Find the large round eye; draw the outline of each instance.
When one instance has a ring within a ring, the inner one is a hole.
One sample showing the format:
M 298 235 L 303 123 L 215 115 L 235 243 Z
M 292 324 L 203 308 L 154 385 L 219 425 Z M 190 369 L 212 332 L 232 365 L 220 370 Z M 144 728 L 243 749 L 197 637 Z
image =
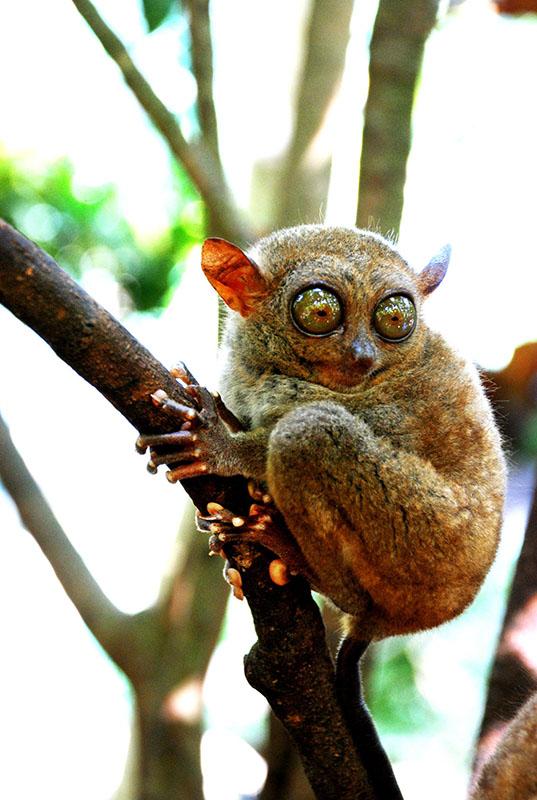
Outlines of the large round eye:
M 339 326 L 342 316 L 342 307 L 339 298 L 330 290 L 321 286 L 314 286 L 300 291 L 293 300 L 291 307 L 291 311 L 293 319 L 298 328 L 307 334 L 321 336 L 331 333 Z
M 408 296 L 395 294 L 385 298 L 379 302 L 375 309 L 373 318 L 374 326 L 376 330 L 382 338 L 391 341 L 401 341 L 410 335 L 414 329 L 416 324 L 416 309 L 414 303 Z

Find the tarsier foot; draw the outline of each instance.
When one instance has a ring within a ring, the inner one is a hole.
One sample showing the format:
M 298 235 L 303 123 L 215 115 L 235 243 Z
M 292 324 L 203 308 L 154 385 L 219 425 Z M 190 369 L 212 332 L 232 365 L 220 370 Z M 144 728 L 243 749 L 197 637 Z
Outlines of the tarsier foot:
M 273 504 L 273 500 L 270 494 L 265 490 L 259 484 L 252 480 L 249 480 L 247 486 L 250 497 L 257 503 L 262 503 L 266 505 L 270 505 Z
M 242 578 L 239 570 L 230 566 L 230 562 L 226 560 L 226 562 L 223 573 L 226 581 L 232 589 L 233 596 L 237 599 L 244 600 L 244 594 L 242 586 Z M 291 576 L 286 564 L 280 559 L 273 559 L 269 565 L 269 574 L 273 583 L 282 586 L 288 583 Z
M 256 503 L 251 504 L 247 515 L 237 515 L 217 503 L 208 503 L 206 516 L 197 511 L 196 522 L 198 530 L 211 534 L 209 541 L 209 548 L 212 553 L 221 554 L 226 544 L 253 543 L 260 544 L 273 552 L 279 557 L 271 562 L 269 569 L 270 576 L 274 583 L 283 585 L 289 581 L 291 575 L 303 572 L 303 559 L 295 544 L 290 540 L 287 533 L 282 535 L 280 523 L 276 520 L 277 510 L 273 505 Z M 270 499 L 268 494 L 256 489 L 256 498 L 261 492 L 264 499 Z
M 234 597 L 240 600 L 244 600 L 244 593 L 242 587 L 242 580 L 240 572 L 235 568 L 230 566 L 229 562 L 226 561 L 223 574 L 226 581 L 231 587 Z

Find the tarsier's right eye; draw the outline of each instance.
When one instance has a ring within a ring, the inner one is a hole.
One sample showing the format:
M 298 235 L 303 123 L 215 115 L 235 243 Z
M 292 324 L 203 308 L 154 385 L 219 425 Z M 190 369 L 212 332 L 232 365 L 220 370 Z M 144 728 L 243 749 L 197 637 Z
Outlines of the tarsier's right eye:
M 300 291 L 293 300 L 291 306 L 291 312 L 294 323 L 302 332 L 314 336 L 322 336 L 331 333 L 339 327 L 342 317 L 342 307 L 341 302 L 335 293 L 323 286 L 313 286 Z

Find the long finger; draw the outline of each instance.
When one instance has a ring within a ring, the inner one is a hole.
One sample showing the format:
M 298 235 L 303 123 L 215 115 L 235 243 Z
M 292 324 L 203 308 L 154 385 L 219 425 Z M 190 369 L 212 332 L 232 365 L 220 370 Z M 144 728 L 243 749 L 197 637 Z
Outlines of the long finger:
M 166 447 L 181 446 L 192 444 L 196 441 L 197 435 L 189 431 L 182 430 L 164 434 L 154 434 L 140 435 L 136 441 L 135 446 L 137 451 L 142 454 L 146 451 L 147 447 L 166 446 Z

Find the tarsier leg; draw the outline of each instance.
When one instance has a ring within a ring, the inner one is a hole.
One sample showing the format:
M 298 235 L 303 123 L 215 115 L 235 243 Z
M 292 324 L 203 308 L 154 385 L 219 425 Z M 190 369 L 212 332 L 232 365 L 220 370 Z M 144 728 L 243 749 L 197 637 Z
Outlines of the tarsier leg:
M 398 451 L 374 434 L 364 421 L 335 403 L 319 402 L 305 405 L 284 416 L 270 433 L 268 457 L 268 488 L 309 563 L 324 563 L 322 583 L 318 588 L 344 610 L 367 622 L 371 629 L 363 629 L 362 636 L 368 638 L 430 627 L 461 611 L 472 597 L 483 570 L 483 561 L 478 554 L 479 538 L 467 529 L 472 516 L 467 507 L 468 498 L 458 498 L 430 464 L 409 453 Z
M 307 574 L 307 567 L 301 553 L 286 530 L 282 533 L 277 511 L 273 506 L 252 504 L 247 515 L 238 516 L 216 503 L 208 503 L 207 514 L 196 513 L 196 525 L 198 530 L 211 534 L 210 545 L 211 552 L 220 553 L 225 544 L 240 543 L 254 543 L 259 544 L 274 552 L 285 565 L 289 574 Z M 284 583 L 284 570 L 275 565 L 271 576 L 275 583 Z

